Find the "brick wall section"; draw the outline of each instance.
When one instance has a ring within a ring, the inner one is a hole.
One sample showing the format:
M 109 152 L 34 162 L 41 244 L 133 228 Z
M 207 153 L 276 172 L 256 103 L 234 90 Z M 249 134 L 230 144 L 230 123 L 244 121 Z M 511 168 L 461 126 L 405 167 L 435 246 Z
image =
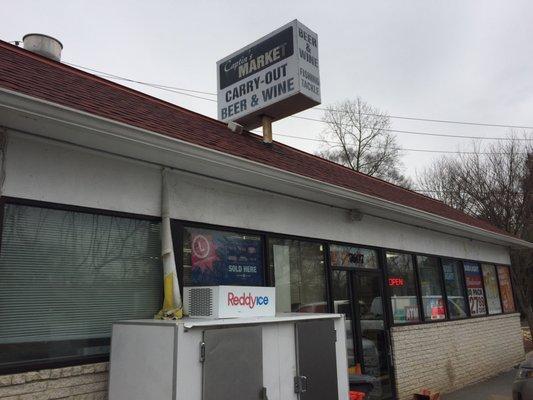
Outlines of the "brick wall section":
M 411 400 L 413 394 L 423 388 L 446 393 L 485 379 L 511 368 L 524 358 L 524 350 L 521 335 L 519 313 L 473 319 L 398 327 L 392 329 L 395 368 L 399 400 Z
M 81 400 L 103 400 L 107 399 L 108 372 L 108 363 L 97 363 L 84 365 L 53 369 L 48 369 L 17 374 L 0 376 L 0 400 L 45 400 L 58 399 Z

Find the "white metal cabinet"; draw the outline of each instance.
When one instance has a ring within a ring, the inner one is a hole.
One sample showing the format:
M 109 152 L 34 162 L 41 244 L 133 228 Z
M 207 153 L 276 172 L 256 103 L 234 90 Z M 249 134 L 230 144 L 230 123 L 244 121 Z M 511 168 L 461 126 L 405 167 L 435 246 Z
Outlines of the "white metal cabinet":
M 348 400 L 348 389 L 347 366 L 343 316 L 334 314 L 280 314 L 275 317 L 264 317 L 208 320 L 187 318 L 179 321 L 136 320 L 119 322 L 113 325 L 109 389 L 109 400 L 144 400 L 148 399 L 175 400 L 204 400 L 209 398 L 206 390 L 210 390 L 209 382 L 204 382 L 205 378 L 213 377 L 213 370 L 206 369 L 204 341 L 216 336 L 224 340 L 238 341 L 238 335 L 227 335 L 226 332 L 238 332 L 239 328 L 249 328 L 260 327 L 262 368 L 262 382 L 267 400 L 294 400 L 312 398 L 310 394 L 295 394 L 295 379 L 299 372 L 296 333 L 296 324 L 307 321 L 320 320 L 328 320 L 333 322 L 336 333 L 335 354 L 338 400 Z M 231 382 L 225 382 L 233 376 L 223 373 L 220 386 L 243 383 L 242 379 L 235 379 Z M 239 357 L 231 358 L 227 358 L 228 366 L 239 374 Z M 223 335 L 206 335 L 205 332 L 215 329 L 226 329 Z M 317 343 L 306 350 L 320 349 L 321 344 Z M 265 399 L 258 389 L 256 399 Z M 220 399 L 225 399 L 221 390 Z M 222 368 L 223 362 L 216 368 Z M 254 384 L 259 385 L 257 379 Z

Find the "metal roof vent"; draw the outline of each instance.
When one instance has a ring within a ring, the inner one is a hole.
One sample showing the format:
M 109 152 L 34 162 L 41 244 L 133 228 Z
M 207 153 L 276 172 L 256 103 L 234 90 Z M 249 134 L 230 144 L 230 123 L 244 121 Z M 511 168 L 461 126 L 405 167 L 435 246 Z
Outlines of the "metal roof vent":
M 50 36 L 42 34 L 36 33 L 26 34 L 23 38 L 23 45 L 25 49 L 43 56 L 58 62 L 61 60 L 61 52 L 63 48 L 62 43 L 58 40 Z

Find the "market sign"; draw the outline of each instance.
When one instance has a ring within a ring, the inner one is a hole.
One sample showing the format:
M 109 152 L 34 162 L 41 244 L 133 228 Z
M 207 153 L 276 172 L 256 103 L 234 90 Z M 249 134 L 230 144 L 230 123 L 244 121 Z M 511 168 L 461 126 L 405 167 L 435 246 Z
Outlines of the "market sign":
M 261 119 L 264 114 L 275 121 L 320 104 L 320 88 L 317 35 L 298 21 L 294 20 L 251 44 L 217 62 L 218 88 L 218 120 L 237 122 L 249 130 L 261 126 Z

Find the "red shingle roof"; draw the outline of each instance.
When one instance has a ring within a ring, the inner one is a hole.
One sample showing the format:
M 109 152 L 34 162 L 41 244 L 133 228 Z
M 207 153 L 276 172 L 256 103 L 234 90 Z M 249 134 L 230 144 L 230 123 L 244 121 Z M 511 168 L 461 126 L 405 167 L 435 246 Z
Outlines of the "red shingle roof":
M 509 235 L 487 222 L 474 218 L 431 198 L 349 169 L 318 157 L 276 142 L 269 146 L 264 145 L 261 137 L 250 133 L 235 135 L 221 122 L 65 65 L 58 63 L 4 42 L 0 41 L 0 87 L 144 129 L 288 171 L 430 213 L 479 228 L 498 233 Z

